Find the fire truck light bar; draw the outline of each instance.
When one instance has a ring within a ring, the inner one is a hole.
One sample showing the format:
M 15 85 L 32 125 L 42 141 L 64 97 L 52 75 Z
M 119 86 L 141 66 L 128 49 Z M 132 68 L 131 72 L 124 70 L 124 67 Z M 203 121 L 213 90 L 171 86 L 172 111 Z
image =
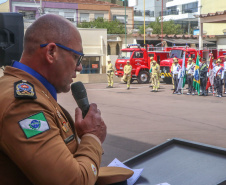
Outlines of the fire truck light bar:
M 128 44 L 127 48 L 133 47 L 134 46 L 138 46 L 136 47 L 140 48 L 140 44 Z

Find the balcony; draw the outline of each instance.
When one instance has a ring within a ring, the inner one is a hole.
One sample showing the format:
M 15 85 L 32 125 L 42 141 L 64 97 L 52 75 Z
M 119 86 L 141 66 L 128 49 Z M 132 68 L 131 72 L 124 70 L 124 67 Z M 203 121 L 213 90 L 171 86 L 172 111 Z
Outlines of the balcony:
M 198 12 L 198 8 L 193 8 L 195 9 L 184 9 L 182 10 L 182 14 L 189 13 L 191 13 Z
M 163 15 L 164 16 L 171 15 L 179 15 L 179 11 L 177 10 L 166 10 L 168 11 L 163 11 Z M 162 12 L 160 12 L 159 11 L 159 16 L 162 16 L 162 13 L 161 15 Z
M 144 16 L 144 11 L 138 10 L 134 10 L 134 16 Z M 152 11 L 146 10 L 145 12 L 145 16 L 154 17 L 154 11 Z

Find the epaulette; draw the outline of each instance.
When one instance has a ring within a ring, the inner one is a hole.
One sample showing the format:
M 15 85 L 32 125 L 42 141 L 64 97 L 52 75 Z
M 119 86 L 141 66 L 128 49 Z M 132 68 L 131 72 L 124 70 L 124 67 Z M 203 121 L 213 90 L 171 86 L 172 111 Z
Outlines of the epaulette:
M 34 85 L 25 80 L 21 80 L 14 83 L 14 94 L 15 98 L 26 99 L 35 99 L 37 98 L 36 95 L 34 87 Z

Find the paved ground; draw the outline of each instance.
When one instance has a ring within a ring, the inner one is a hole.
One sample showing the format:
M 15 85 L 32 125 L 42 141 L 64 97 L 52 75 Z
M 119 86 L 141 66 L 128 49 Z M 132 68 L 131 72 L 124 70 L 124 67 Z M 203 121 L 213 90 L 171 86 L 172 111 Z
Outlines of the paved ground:
M 225 110 L 226 96 L 221 98 L 213 97 L 212 94 L 207 97 L 186 95 L 173 95 L 171 90 L 172 85 L 161 84 L 160 91 L 156 93 L 150 92 L 149 84 L 132 84 L 130 90 L 126 90 L 126 84 L 118 83 L 113 86 L 116 88 L 108 89 L 105 83 L 99 83 L 97 84 L 85 84 L 88 96 L 90 102 L 96 103 L 101 111 L 108 128 L 108 135 L 103 146 L 105 153 L 103 156 L 102 166 L 109 164 L 115 157 L 122 161 L 132 157 L 156 145 L 158 145 L 174 137 L 180 138 L 226 148 L 226 133 Z M 76 104 L 72 97 L 71 93 L 58 95 L 58 102 L 64 106 L 69 111 L 73 118 Z M 187 89 L 183 90 L 186 94 Z

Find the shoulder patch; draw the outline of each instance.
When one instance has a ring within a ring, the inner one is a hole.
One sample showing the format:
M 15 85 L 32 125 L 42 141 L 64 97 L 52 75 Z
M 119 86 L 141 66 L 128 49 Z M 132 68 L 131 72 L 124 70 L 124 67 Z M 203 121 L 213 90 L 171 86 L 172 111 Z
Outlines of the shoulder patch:
M 22 81 L 18 81 L 14 83 L 14 94 L 15 98 L 28 99 L 34 99 L 38 98 L 36 96 L 35 90 L 33 84 L 30 83 L 25 80 L 20 80 Z
M 39 113 L 32 115 L 18 122 L 25 135 L 27 138 L 28 139 L 32 137 L 40 134 L 50 129 L 49 125 L 45 117 L 43 112 L 39 112 Z
M 91 167 L 93 172 L 96 177 L 97 174 L 97 167 L 96 169 L 95 165 L 91 164 Z

